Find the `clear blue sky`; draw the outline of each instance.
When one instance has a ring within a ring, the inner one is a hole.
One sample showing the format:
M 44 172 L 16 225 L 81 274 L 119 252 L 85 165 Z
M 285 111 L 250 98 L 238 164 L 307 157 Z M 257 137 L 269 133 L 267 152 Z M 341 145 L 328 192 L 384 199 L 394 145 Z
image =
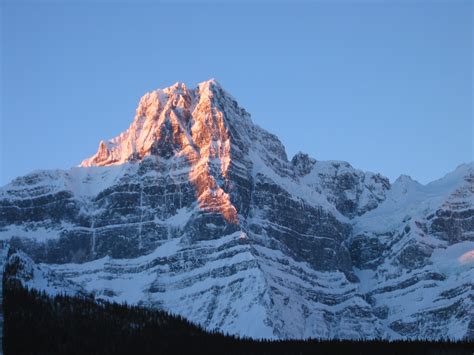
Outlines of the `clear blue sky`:
M 354 167 L 383 173 L 392 180 L 403 172 L 424 183 L 440 177 L 461 163 L 473 161 L 473 19 L 472 1 L 343 1 L 258 3 L 244 2 L 230 4 L 186 2 L 153 4 L 145 1 L 115 3 L 110 1 L 88 2 L 57 1 L 33 3 L 3 0 L 1 4 L 1 184 L 38 168 L 67 168 L 94 154 L 101 139 L 109 139 L 126 129 L 131 122 L 139 99 L 145 92 L 181 81 L 191 86 L 214 77 L 252 114 L 254 122 L 278 135 L 285 145 L 289 157 L 301 150 L 320 160 L 336 159 L 349 161 Z

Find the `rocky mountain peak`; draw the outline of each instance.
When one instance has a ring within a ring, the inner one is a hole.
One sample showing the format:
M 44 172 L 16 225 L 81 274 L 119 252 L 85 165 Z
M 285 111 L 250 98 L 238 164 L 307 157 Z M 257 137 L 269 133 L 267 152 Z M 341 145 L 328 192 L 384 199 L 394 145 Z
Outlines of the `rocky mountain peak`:
M 228 223 L 237 223 L 237 212 L 228 195 L 228 170 L 232 161 L 231 146 L 234 139 L 240 140 L 247 130 L 238 126 L 251 124 L 248 115 L 221 87 L 216 80 L 212 79 L 201 83 L 194 89 L 188 89 L 185 84 L 178 82 L 168 88 L 156 90 L 146 94 L 142 97 L 137 108 L 135 117 L 130 127 L 118 136 L 108 141 L 102 141 L 96 154 L 82 162 L 81 167 L 118 165 L 127 162 L 142 161 L 146 156 L 151 156 L 163 162 L 172 159 L 189 168 L 188 178 L 194 186 L 199 203 L 203 209 L 221 213 Z
M 407 192 L 412 192 L 418 189 L 422 186 L 420 183 L 415 180 L 413 180 L 410 176 L 402 174 L 395 181 L 392 186 L 393 190 L 397 193 L 399 193 L 403 195 L 409 193 Z
M 309 174 L 312 168 L 316 163 L 316 160 L 312 158 L 307 154 L 305 153 L 299 152 L 292 158 L 291 163 L 295 169 L 298 174 L 298 175 L 303 176 Z
M 0 189 L 0 271 L 14 267 L 24 285 L 51 293 L 93 294 L 95 298 L 159 308 L 184 316 L 208 329 L 257 338 L 347 338 L 432 339 L 473 337 L 472 284 L 474 239 L 473 164 L 464 165 L 439 180 L 423 186 L 403 176 L 393 184 L 379 174 L 359 170 L 342 161 L 317 161 L 302 153 L 296 154 L 290 162 L 278 137 L 253 124 L 248 113 L 213 79 L 190 88 L 179 82 L 165 89 L 152 91 L 141 98 L 133 121 L 127 130 L 113 139 L 100 142 L 98 152 L 79 166 L 68 170 L 38 171 L 18 179 Z M 26 254 L 7 257 L 8 248 L 16 248 Z
M 208 144 L 213 141 L 227 142 L 229 126 L 240 121 L 247 125 L 251 122 L 248 113 L 239 107 L 236 101 L 228 94 L 222 88 L 216 80 L 212 79 L 201 83 L 194 89 L 188 89 L 184 83 L 178 82 L 171 86 L 164 89 L 158 89 L 146 94 L 140 99 L 133 122 L 127 130 L 111 140 L 100 142 L 97 153 L 81 163 L 81 167 L 118 165 L 128 161 L 140 160 L 149 155 L 155 155 L 167 159 L 174 155 L 180 155 L 180 152 L 201 148 L 202 142 Z

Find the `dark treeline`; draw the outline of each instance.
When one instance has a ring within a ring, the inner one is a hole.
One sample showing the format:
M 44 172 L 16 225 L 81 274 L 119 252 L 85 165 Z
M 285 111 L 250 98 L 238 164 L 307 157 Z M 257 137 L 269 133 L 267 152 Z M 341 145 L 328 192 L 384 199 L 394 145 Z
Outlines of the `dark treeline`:
M 319 341 L 315 340 L 301 341 L 258 341 L 247 339 L 240 339 L 218 333 L 207 332 L 180 317 L 172 316 L 164 312 L 140 307 L 104 302 L 85 297 L 73 297 L 63 295 L 52 297 L 44 293 L 22 287 L 19 282 L 11 280 L 4 283 L 3 293 L 4 299 L 4 354 L 161 354 L 186 353 L 253 354 L 379 354 L 385 355 L 396 354 L 465 354 L 472 355 L 474 344 L 467 342 L 437 342 L 415 341 L 408 342 L 366 341 Z

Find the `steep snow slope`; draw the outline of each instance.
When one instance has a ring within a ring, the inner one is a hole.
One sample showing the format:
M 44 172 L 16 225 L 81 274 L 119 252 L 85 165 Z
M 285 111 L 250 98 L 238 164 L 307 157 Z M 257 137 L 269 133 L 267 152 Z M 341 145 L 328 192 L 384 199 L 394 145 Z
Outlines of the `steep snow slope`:
M 423 186 L 403 176 L 392 185 L 383 176 L 354 169 L 346 162 L 320 162 L 300 152 L 290 162 L 279 139 L 251 122 L 250 116 L 216 81 L 210 80 L 191 90 L 181 83 L 147 94 L 141 99 L 134 119 L 129 129 L 112 140 L 100 142 L 97 154 L 68 171 L 39 171 L 17 179 L 0 189 L 0 238 L 3 242 L 2 263 L 10 247 L 9 262 L 25 264 L 24 284 L 52 292 L 93 293 L 100 298 L 161 308 L 184 316 L 210 329 L 259 338 L 288 338 L 323 337 L 334 338 L 473 337 L 473 271 L 472 254 L 474 249 L 473 164 L 464 165 L 442 179 Z

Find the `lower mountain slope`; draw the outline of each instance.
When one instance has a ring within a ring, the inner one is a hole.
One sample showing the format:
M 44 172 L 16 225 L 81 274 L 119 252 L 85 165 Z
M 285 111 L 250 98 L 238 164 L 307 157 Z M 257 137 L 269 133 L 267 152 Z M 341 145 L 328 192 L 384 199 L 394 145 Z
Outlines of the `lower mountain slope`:
M 288 340 L 284 341 L 254 340 L 247 338 L 238 338 L 216 332 L 208 332 L 184 319 L 162 311 L 141 307 L 96 300 L 88 295 L 77 296 L 59 295 L 54 296 L 23 287 L 17 276 L 23 272 L 21 256 L 13 260 L 6 269 L 2 294 L 5 304 L 5 341 L 2 348 L 6 354 L 136 354 L 218 353 L 235 354 L 338 354 L 342 353 L 369 354 L 470 354 L 472 349 L 473 342 L 419 341 L 399 341 L 389 342 L 385 340 L 355 341 Z

